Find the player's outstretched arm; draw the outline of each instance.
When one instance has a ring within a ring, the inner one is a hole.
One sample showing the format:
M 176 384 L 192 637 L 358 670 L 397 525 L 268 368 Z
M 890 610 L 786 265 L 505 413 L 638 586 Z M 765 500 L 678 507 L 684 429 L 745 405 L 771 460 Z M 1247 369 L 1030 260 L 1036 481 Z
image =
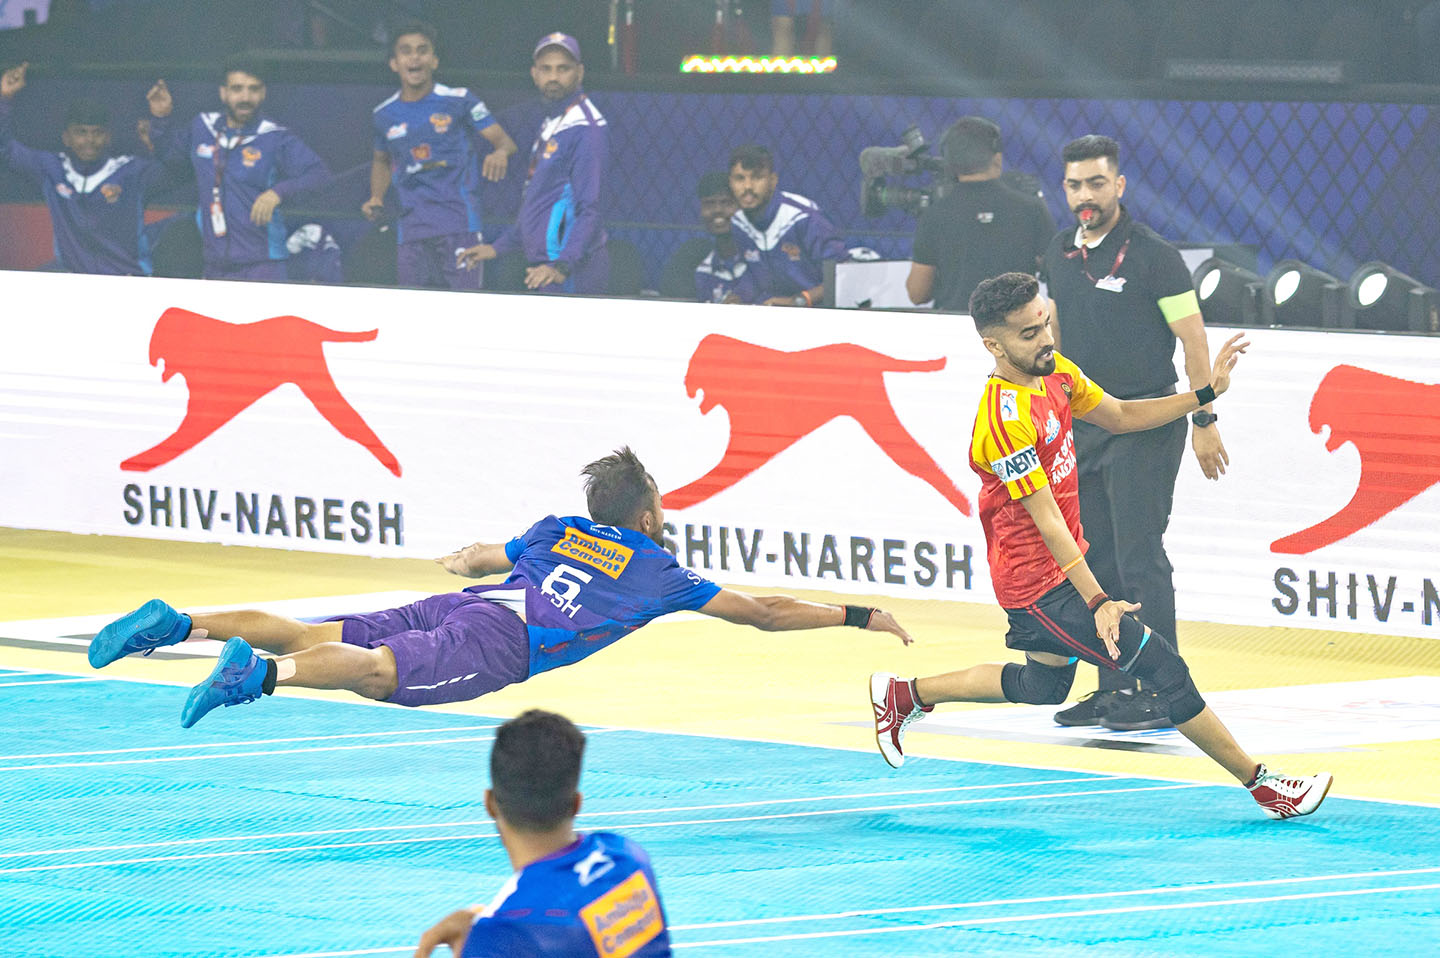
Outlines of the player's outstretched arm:
M 1232 371 L 1241 354 L 1251 345 L 1243 339 L 1245 333 L 1239 333 L 1229 339 L 1218 352 L 1212 367 L 1209 396 L 1203 396 L 1207 389 L 1150 399 L 1120 400 L 1106 394 L 1097 406 L 1078 418 L 1114 433 L 1125 433 L 1155 428 L 1198 410 L 1228 390 Z
M 899 637 L 904 644 L 911 644 L 913 640 L 888 612 L 870 607 L 816 603 L 781 595 L 754 596 L 722 588 L 707 604 L 699 609 L 701 613 L 738 624 L 750 625 L 765 631 L 791 631 L 848 625 L 872 631 L 887 632 Z
M 477 578 L 510 571 L 514 565 L 507 555 L 503 544 L 474 543 L 457 551 L 433 560 L 452 573 L 468 577 Z

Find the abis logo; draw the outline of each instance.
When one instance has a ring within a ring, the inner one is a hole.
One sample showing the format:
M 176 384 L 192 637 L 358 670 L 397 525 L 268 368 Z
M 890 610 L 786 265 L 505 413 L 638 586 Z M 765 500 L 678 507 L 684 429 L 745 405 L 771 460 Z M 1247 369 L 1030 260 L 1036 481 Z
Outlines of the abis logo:
M 327 366 L 322 345 L 327 342 L 367 342 L 376 339 L 377 329 L 359 332 L 335 331 L 295 316 L 274 317 L 248 324 L 233 324 L 180 308 L 169 308 L 158 318 L 149 346 L 150 365 L 164 364 L 162 383 L 178 373 L 185 377 L 189 393 L 186 415 L 170 437 L 121 463 L 122 470 L 144 472 L 169 462 L 199 444 L 266 394 L 286 384 L 296 385 L 322 415 L 340 434 L 362 445 L 397 478 L 402 473 L 399 462 L 340 393 Z
M 1316 434 L 1326 425 L 1331 429 L 1325 448 L 1332 452 L 1348 441 L 1354 445 L 1361 459 L 1359 486 L 1350 500 L 1338 513 L 1311 527 L 1275 541 L 1270 548 L 1277 553 L 1306 554 L 1336 542 L 1376 522 L 1440 481 L 1440 384 L 1423 384 L 1341 364 L 1325 375 L 1310 405 L 1309 426 Z
M 770 349 L 714 333 L 701 341 L 691 359 L 685 380 L 687 396 L 703 392 L 700 409 L 703 415 L 717 406 L 725 406 L 730 418 L 730 439 L 721 461 L 702 477 L 663 496 L 663 506 L 678 510 L 697 504 L 734 485 L 810 433 L 840 416 L 851 417 L 899 467 L 932 486 L 964 515 L 971 514 L 970 502 L 899 420 L 885 390 L 885 372 L 923 372 L 944 369 L 945 359 L 914 361 L 896 359 L 853 344 L 835 344 L 794 352 Z

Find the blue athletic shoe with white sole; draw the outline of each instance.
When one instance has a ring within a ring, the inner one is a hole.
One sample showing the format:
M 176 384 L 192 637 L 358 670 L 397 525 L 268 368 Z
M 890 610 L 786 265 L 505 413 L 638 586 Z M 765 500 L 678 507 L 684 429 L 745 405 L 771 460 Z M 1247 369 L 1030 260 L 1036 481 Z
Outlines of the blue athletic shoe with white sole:
M 153 598 L 136 610 L 106 625 L 92 640 L 88 649 L 88 658 L 92 668 L 102 668 L 123 657 L 137 652 L 148 656 L 155 648 L 176 644 L 187 639 L 192 629 L 191 617 L 177 611 L 161 600 Z
M 190 728 L 202 717 L 217 707 L 247 704 L 260 698 L 267 669 L 264 661 L 257 656 L 246 641 L 234 636 L 227 641 L 210 676 L 192 689 L 188 696 L 182 711 L 182 728 Z

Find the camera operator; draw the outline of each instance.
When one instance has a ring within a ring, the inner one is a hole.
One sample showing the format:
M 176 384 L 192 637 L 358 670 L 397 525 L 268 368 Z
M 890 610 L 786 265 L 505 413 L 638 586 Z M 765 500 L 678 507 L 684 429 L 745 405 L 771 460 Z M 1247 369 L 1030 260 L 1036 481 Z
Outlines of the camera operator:
M 1037 193 L 1018 190 L 1002 182 L 1003 162 L 999 125 L 979 116 L 963 116 L 949 128 L 940 142 L 945 168 L 956 180 L 920 213 L 906 289 L 910 301 L 918 305 L 933 298 L 935 309 L 965 313 L 972 291 L 983 279 L 1006 272 L 1034 273 L 1056 228 L 1047 206 Z

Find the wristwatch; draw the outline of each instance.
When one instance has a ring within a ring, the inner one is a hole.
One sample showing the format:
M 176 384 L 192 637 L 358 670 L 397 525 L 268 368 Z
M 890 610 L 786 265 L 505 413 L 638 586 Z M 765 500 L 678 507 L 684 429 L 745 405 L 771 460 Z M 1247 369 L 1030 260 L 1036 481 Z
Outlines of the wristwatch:
M 796 294 L 792 300 L 792 305 L 799 307 L 807 307 L 811 304 L 809 300 L 804 294 Z
M 550 265 L 563 276 L 567 278 L 571 275 L 572 269 L 572 264 L 567 261 L 556 261 Z
M 1218 421 L 1218 416 L 1219 415 L 1201 410 L 1192 414 L 1191 419 L 1193 423 L 1196 427 L 1203 428 L 1208 427 Z

